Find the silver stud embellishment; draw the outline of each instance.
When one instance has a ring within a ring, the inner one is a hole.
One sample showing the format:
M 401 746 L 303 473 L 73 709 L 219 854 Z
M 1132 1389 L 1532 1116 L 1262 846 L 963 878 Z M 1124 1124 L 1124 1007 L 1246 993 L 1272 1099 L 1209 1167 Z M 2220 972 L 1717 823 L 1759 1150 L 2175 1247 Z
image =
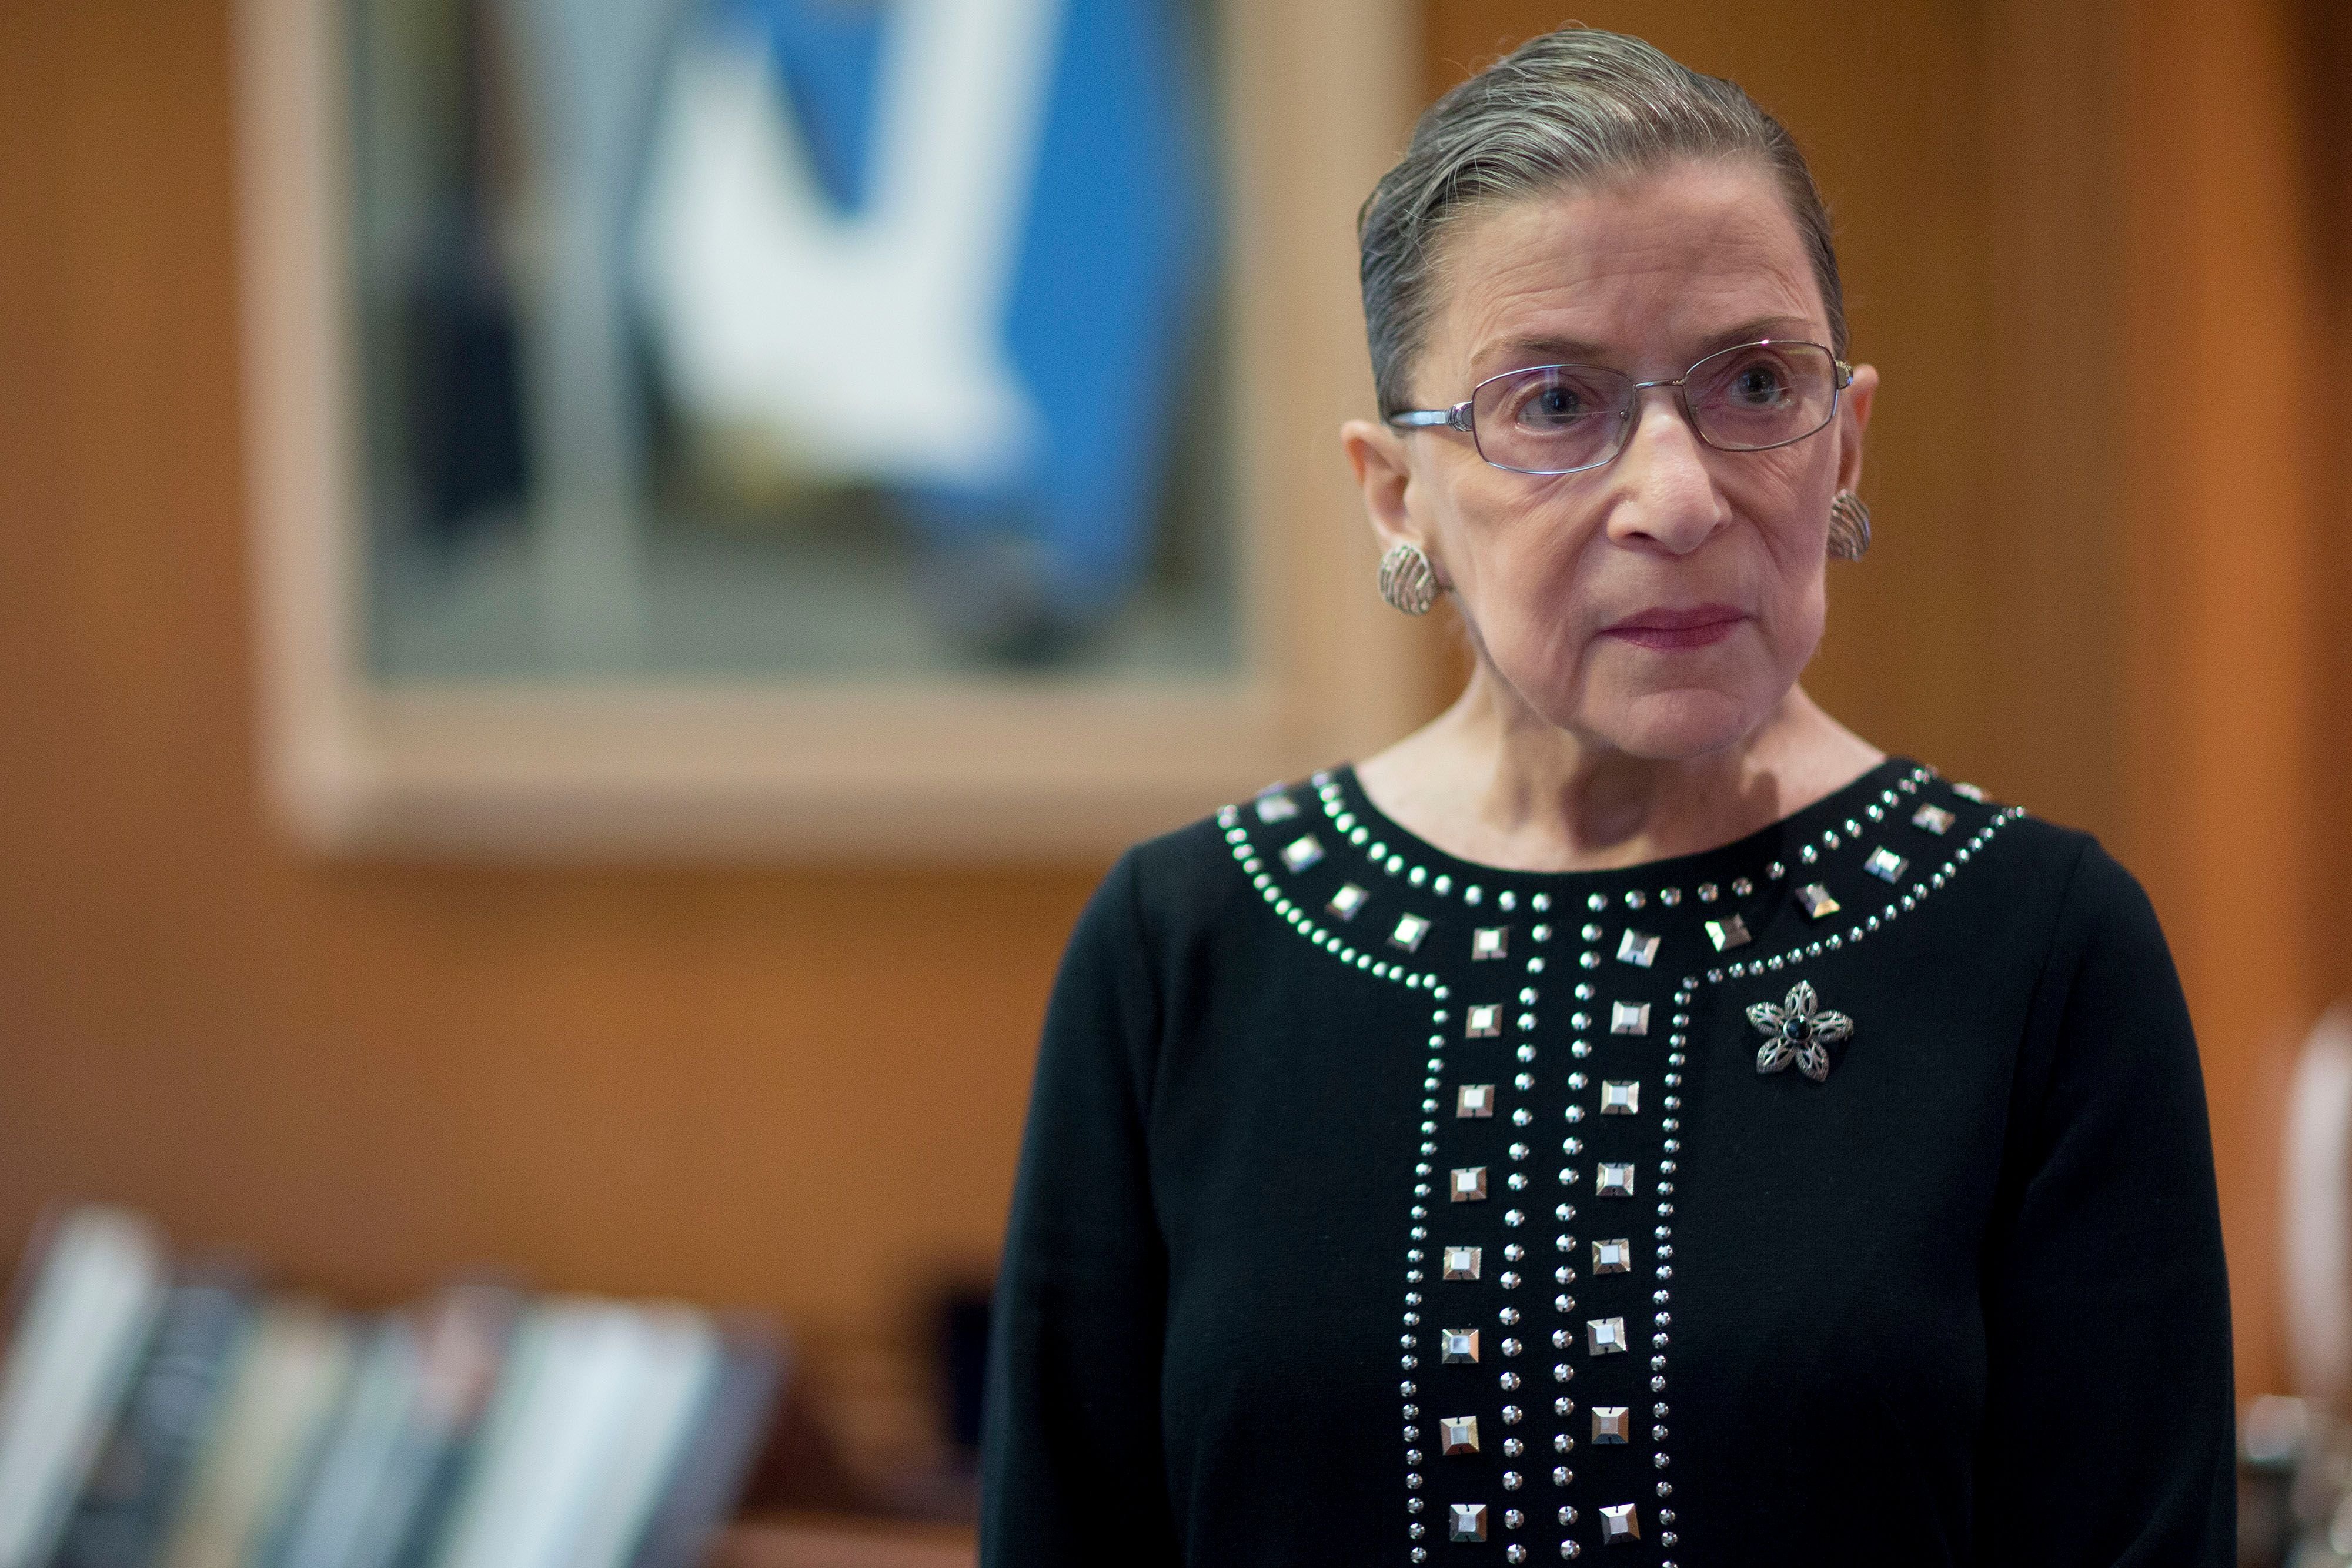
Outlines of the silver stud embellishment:
M 1588 1319 L 1588 1354 L 1594 1355 L 1625 1353 L 1629 1348 L 1623 1317 Z
M 1703 927 L 1716 951 L 1722 952 L 1748 945 L 1753 939 L 1741 916 L 1734 915 L 1720 920 L 1709 920 L 1703 923 Z
M 1973 784 L 1963 782 L 1956 782 L 1951 787 L 1954 792 L 1973 802 L 1982 804 L 1987 799 L 1986 792 Z
M 1646 968 L 1654 963 L 1661 943 L 1661 937 L 1628 928 L 1623 934 L 1615 956 L 1619 961 Z
M 1625 1545 L 1638 1542 L 1640 1536 L 1636 1504 L 1604 1505 L 1601 1510 L 1603 1543 L 1609 1545 Z
M 1644 1036 L 1649 1032 L 1650 1004 L 1617 1002 L 1612 1004 L 1611 1020 L 1611 1033 L 1618 1035 Z
M 1591 1244 L 1592 1270 L 1595 1275 L 1628 1272 L 1631 1267 L 1630 1239 L 1595 1239 Z
M 1333 896 L 1327 906 L 1328 913 L 1342 921 L 1352 920 L 1369 900 L 1369 895 L 1365 889 L 1351 883 L 1341 886 Z
M 1487 1506 L 1480 1503 L 1456 1503 L 1449 1505 L 1448 1540 L 1454 1542 L 1485 1542 L 1487 1538 Z
M 1450 1195 L 1453 1202 L 1480 1201 L 1488 1197 L 1486 1168 L 1483 1166 L 1455 1167 L 1451 1172 Z
M 1441 1363 L 1444 1364 L 1477 1364 L 1480 1359 L 1480 1331 L 1474 1329 L 1444 1329 L 1440 1333 Z
M 1474 961 L 1500 960 L 1507 956 L 1508 927 L 1505 926 L 1478 927 L 1474 930 L 1472 956 Z
M 1475 1281 L 1481 1277 L 1482 1249 L 1475 1246 L 1448 1246 L 1444 1249 L 1443 1264 L 1443 1278 L 1449 1281 Z
M 1441 1448 L 1443 1455 L 1456 1456 L 1478 1453 L 1480 1446 L 1476 1416 L 1442 1417 L 1440 1421 Z
M 1500 1034 L 1502 1007 L 1498 1004 L 1483 1004 L 1470 1007 L 1467 1010 L 1465 1032 L 1468 1038 L 1489 1038 Z
M 1303 872 L 1318 862 L 1324 857 L 1324 851 L 1318 839 L 1312 834 L 1307 834 L 1292 841 L 1282 850 L 1281 857 L 1288 869 L 1294 873 Z
M 1601 1085 L 1601 1113 L 1605 1115 L 1633 1115 L 1638 1113 L 1639 1082 L 1604 1080 Z
M 1594 1406 L 1591 1412 L 1591 1441 L 1597 1445 L 1624 1445 L 1630 1442 L 1631 1419 L 1628 1407 L 1615 1406 Z
M 1595 1187 L 1597 1197 L 1633 1197 L 1635 1185 L 1634 1166 L 1631 1163 L 1602 1162 L 1597 1167 Z
M 1407 913 L 1400 918 L 1389 939 L 1390 946 L 1410 952 L 1416 951 L 1432 928 L 1432 923 L 1423 917 Z
M 1883 846 L 1874 850 L 1865 862 L 1864 870 L 1891 884 L 1898 882 L 1907 866 L 1907 860 Z
M 1822 884 L 1814 883 L 1798 887 L 1794 895 L 1806 914 L 1815 921 L 1826 918 L 1838 913 L 1841 906 Z
M 1277 788 L 1260 795 L 1255 803 L 1256 812 L 1262 822 L 1270 824 L 1292 819 L 1298 815 L 1299 809 L 1293 798 Z
M 1758 1052 L 1757 1064 L 1759 1073 L 1779 1072 L 1793 1063 L 1805 1077 L 1816 1082 L 1826 1081 L 1831 1066 L 1827 1047 L 1852 1037 L 1853 1021 L 1841 1012 L 1822 1009 L 1810 981 L 1801 981 L 1792 987 L 1780 1005 L 1759 1001 L 1746 1009 L 1749 1022 L 1768 1038 Z
M 1489 1083 L 1460 1085 L 1457 1090 L 1456 1118 L 1488 1118 L 1493 1115 L 1496 1104 L 1495 1085 Z
M 1913 825 L 1939 837 L 1947 834 L 1957 821 L 1956 814 L 1937 805 L 1923 803 L 1910 819 Z

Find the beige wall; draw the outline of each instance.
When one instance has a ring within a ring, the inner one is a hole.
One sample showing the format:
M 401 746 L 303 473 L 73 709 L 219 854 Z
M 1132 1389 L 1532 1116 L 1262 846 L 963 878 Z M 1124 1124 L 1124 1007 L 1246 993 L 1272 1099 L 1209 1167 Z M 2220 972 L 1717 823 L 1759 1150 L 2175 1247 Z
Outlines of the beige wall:
M 1099 869 L 558 872 L 313 862 L 290 852 L 257 811 L 236 370 L 226 29 L 224 0 L 18 0 L 0 11 L 0 1245 L 53 1197 L 87 1193 L 140 1203 L 192 1241 L 240 1244 L 292 1278 L 369 1299 L 414 1291 L 461 1263 L 506 1260 L 547 1283 L 772 1305 L 838 1350 L 898 1343 L 902 1286 L 940 1260 L 986 1263 L 1006 1198 L 1035 1025 L 1060 940 Z M 2161 768 L 2160 725 L 2221 699 L 2213 685 L 2158 680 L 2160 632 L 2197 588 L 2132 577 L 2124 423 L 2161 401 L 2096 381 L 2136 320 L 2118 272 L 2128 225 L 2125 74 L 2151 68 L 2092 3 L 1747 4 L 1582 5 L 1752 89 L 1799 131 L 1839 214 L 1857 352 L 1885 374 L 1864 486 L 1880 525 L 1870 560 L 1838 571 L 1817 693 L 1873 738 L 2105 836 L 2155 875 L 2205 1016 L 2236 1250 L 2258 1244 L 2266 1123 L 2251 1094 L 2260 1041 L 2227 1016 L 2231 992 L 2194 866 L 2226 864 L 2228 768 L 2189 801 L 2135 786 Z M 1431 87 L 1556 16 L 1559 1 L 1450 0 L 1431 8 Z M 2259 732 L 2302 724 L 2341 763 L 2342 643 L 2296 622 L 2311 670 Z M 2302 944 L 2271 1012 L 2282 1029 L 2346 973 L 2295 905 L 2274 915 Z M 2241 1306 L 2248 1382 L 2276 1376 L 2273 1334 Z M 2297 810 L 2338 874 L 2352 860 L 2324 810 Z M 2218 502 L 2178 517 L 2179 538 L 2212 538 Z M 2204 849 L 2186 872 L 2158 850 L 2187 834 Z M 2344 581 L 2341 551 L 2307 560 Z

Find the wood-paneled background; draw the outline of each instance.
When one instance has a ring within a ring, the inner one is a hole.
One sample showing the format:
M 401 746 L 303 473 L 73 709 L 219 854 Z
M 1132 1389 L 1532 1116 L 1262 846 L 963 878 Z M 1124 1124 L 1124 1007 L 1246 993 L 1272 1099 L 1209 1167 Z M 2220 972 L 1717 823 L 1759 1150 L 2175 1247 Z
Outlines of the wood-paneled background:
M 82 1194 L 135 1202 L 192 1242 L 239 1246 L 290 1279 L 370 1301 L 416 1291 L 461 1264 L 499 1260 L 543 1283 L 770 1306 L 800 1324 L 822 1356 L 891 1355 L 909 1343 L 909 1291 L 940 1270 L 987 1267 L 1007 1196 L 1035 1027 L 1061 939 L 1100 868 L 559 871 L 313 862 L 289 851 L 258 809 L 240 434 L 226 0 L 18 0 L 0 8 L 0 1247 L 19 1242 L 45 1202 Z M 1612 3 L 1580 10 L 1745 83 L 1799 131 L 1838 211 L 1857 351 L 1885 374 L 1865 480 L 1881 541 L 1865 565 L 1840 570 L 1815 690 L 1865 734 L 2057 819 L 2095 828 L 2149 880 L 2178 946 L 2204 1033 L 2238 1291 L 2242 1383 L 2278 1385 L 2267 1189 L 2277 1051 L 2352 975 L 2344 915 L 2352 646 L 2333 610 L 2352 584 L 2341 518 L 2352 487 L 2343 441 L 2352 255 L 2341 120 L 2352 56 L 2330 0 L 1975 0 Z M 1430 89 L 1558 16 L 1562 0 L 1442 0 L 1429 11 Z

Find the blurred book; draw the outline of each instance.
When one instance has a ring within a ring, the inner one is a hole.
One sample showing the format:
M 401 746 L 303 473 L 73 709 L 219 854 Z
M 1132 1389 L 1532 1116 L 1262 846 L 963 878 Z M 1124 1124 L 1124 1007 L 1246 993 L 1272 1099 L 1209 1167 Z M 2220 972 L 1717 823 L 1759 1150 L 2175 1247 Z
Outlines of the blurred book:
M 283 1299 L 265 1304 L 252 1325 L 230 1387 L 200 1453 L 158 1563 L 161 1568 L 248 1568 L 281 1511 L 293 1502 L 294 1482 L 343 1394 L 353 1359 L 356 1334 L 352 1325 L 315 1302 Z
M 161 1547 L 164 1531 L 177 1507 L 194 1458 L 235 1370 L 257 1304 L 252 1282 L 243 1270 L 223 1264 L 184 1269 L 172 1286 L 145 1358 L 52 1561 L 55 1568 L 147 1568 Z
M 626 1561 L 684 1448 L 687 1429 L 719 1361 L 716 1336 L 706 1319 L 683 1309 L 635 1310 L 602 1301 L 569 1300 L 547 1303 L 526 1319 L 482 1437 L 474 1473 L 461 1499 L 436 1568 L 611 1568 Z
M 758 1323 L 720 1323 L 693 1307 L 568 1298 L 538 1301 L 500 1284 L 461 1282 L 412 1310 L 358 1319 L 315 1301 L 261 1291 L 238 1270 L 204 1265 L 172 1274 L 163 1244 L 142 1220 L 117 1210 L 72 1209 L 43 1229 L 16 1283 L 13 1330 L 0 1373 L 0 1568 L 694 1568 L 734 1511 L 755 1458 L 767 1445 L 787 1362 L 781 1334 Z
M 768 1431 L 785 1370 L 785 1352 L 775 1334 L 755 1328 L 740 1326 L 721 1334 L 718 1362 L 692 1436 L 667 1490 L 640 1539 L 630 1568 L 692 1568 L 705 1560 L 711 1541 L 732 1511 Z
M 262 1558 L 261 1568 L 401 1568 L 421 1561 L 459 1478 L 523 1303 L 518 1292 L 501 1286 L 468 1282 L 449 1288 L 421 1312 L 389 1314 L 372 1328 L 350 1391 L 316 1454 L 312 1469 Z
M 60 1215 L 36 1236 L 22 1279 L 5 1367 L 0 1369 L 0 1568 L 46 1568 L 82 1493 L 142 1357 L 167 1291 L 167 1263 L 162 1242 L 143 1219 L 118 1209 L 87 1207 Z

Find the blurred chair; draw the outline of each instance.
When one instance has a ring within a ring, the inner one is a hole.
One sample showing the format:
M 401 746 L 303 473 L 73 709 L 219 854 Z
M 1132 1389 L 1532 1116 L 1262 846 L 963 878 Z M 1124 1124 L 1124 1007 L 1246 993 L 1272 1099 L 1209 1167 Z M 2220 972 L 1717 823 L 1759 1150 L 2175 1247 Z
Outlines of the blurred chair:
M 2250 1402 L 2242 1415 L 2240 1441 L 2242 1473 L 2239 1561 L 2242 1568 L 2352 1568 L 2352 1001 L 2325 1014 L 2297 1053 L 2281 1110 L 2280 1225 L 2281 1292 L 2293 1396 L 2264 1396 Z
M 2301 1051 L 2294 1071 L 2285 1113 L 2281 1191 L 2283 1297 L 2290 1371 L 2296 1395 L 2347 1412 L 2347 1385 L 2352 1385 L 2352 1002 L 2339 1004 L 2322 1018 Z

